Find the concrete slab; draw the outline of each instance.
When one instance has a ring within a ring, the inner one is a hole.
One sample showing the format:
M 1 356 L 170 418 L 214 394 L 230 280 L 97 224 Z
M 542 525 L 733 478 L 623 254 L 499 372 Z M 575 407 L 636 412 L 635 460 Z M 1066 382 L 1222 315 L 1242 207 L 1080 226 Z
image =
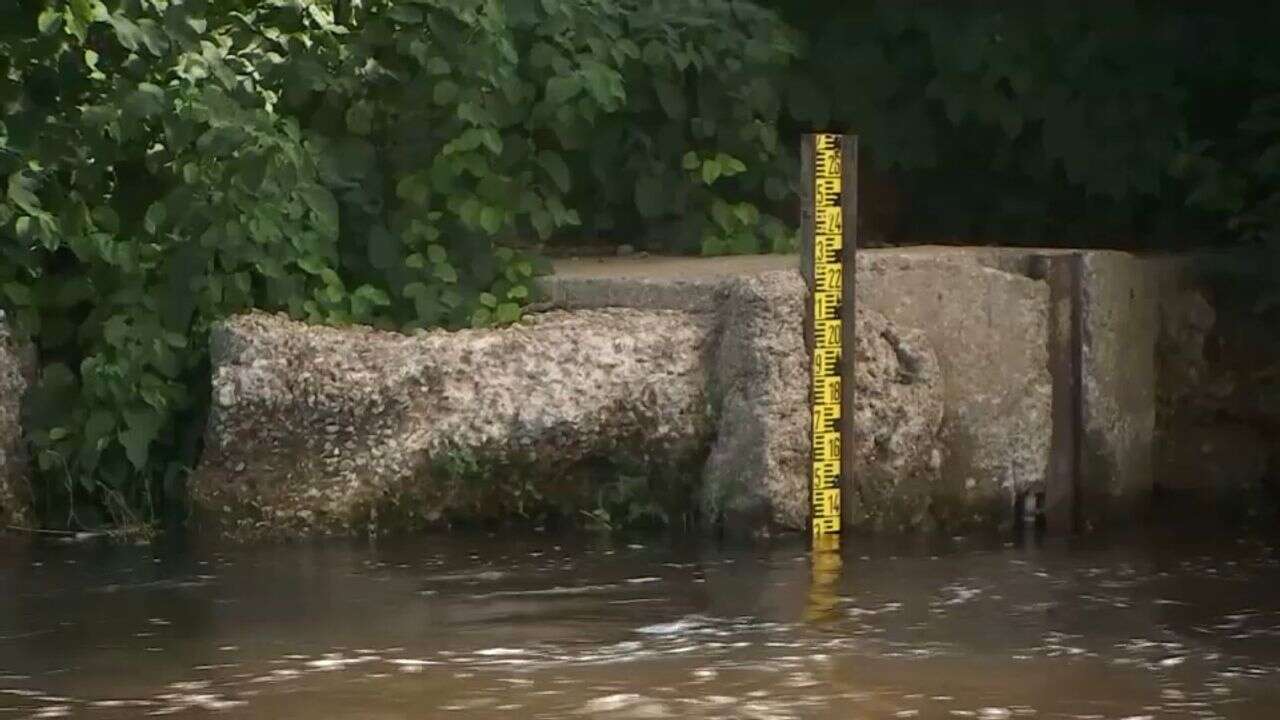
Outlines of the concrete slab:
M 1153 487 L 1153 441 L 1155 429 L 1156 387 L 1155 349 L 1159 330 L 1159 281 L 1148 262 L 1129 254 L 1109 251 L 1092 251 L 1081 254 L 1080 341 L 1080 392 L 1082 436 L 1078 474 L 1079 517 L 1083 530 L 1137 521 L 1148 504 Z
M 859 254 L 857 302 L 898 324 L 921 330 L 928 338 L 943 370 L 945 407 L 941 443 L 944 453 L 940 485 L 934 492 L 935 517 L 944 527 L 991 526 L 1011 522 L 1016 497 L 1043 488 L 1049 471 L 1053 380 L 1049 371 L 1049 290 L 1045 282 L 992 267 L 1003 262 L 1029 264 L 1030 255 L 1020 252 L 986 252 L 982 249 L 918 249 L 882 250 Z
M 856 301 L 899 327 L 922 331 L 941 367 L 944 390 L 941 479 L 928 489 L 932 507 L 920 521 L 955 528 L 1009 522 L 1015 496 L 1045 485 L 1049 464 L 1052 382 L 1048 367 L 1048 289 L 1044 282 L 1027 278 L 1036 250 L 931 246 L 866 250 L 859 253 Z M 542 281 L 553 305 L 569 309 L 609 306 L 691 310 L 715 308 L 731 278 L 779 269 L 797 269 L 799 261 L 795 256 L 715 258 L 616 258 L 560 262 L 555 276 Z

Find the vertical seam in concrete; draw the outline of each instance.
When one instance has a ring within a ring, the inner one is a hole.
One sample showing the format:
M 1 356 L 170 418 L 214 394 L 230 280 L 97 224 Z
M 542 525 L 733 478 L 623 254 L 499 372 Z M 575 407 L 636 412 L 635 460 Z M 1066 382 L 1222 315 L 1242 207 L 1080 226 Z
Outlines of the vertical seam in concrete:
M 1081 531 L 1084 514 L 1082 486 L 1083 482 L 1082 473 L 1083 462 L 1085 403 L 1083 363 L 1085 306 L 1083 275 L 1084 254 L 1074 252 L 1070 257 L 1069 266 L 1071 335 L 1070 339 L 1071 363 L 1070 375 L 1071 411 L 1071 514 L 1072 532 Z

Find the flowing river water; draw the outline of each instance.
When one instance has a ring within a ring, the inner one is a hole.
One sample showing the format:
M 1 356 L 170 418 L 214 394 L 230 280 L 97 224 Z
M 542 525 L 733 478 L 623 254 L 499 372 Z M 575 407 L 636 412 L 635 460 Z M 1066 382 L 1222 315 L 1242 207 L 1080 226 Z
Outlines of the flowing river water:
M 1263 538 L 1191 543 L 1169 533 L 1108 542 L 1055 540 L 1017 544 L 972 539 L 850 544 L 841 561 L 814 566 L 801 540 L 737 547 L 703 540 L 448 536 L 393 542 L 321 542 L 261 547 L 61 545 L 0 539 L 0 718 L 450 718 L 1042 718 L 1119 719 L 1214 718 L 1270 720 L 1280 717 L 1280 544 Z

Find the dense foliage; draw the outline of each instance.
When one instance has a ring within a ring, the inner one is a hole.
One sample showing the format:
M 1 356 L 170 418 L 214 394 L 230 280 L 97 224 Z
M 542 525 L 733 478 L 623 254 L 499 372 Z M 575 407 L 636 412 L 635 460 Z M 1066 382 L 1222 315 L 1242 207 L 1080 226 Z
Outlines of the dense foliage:
M 865 154 L 860 186 L 865 241 L 914 239 L 1158 247 L 1216 238 L 1276 243 L 1280 196 L 1280 52 L 1270 36 L 1280 12 L 1264 2 L 1216 7 L 1140 2 L 905 3 L 894 0 L 365 0 L 9 0 L 0 11 L 0 306 L 40 347 L 41 379 L 27 401 L 27 427 L 40 471 L 40 505 L 48 522 L 81 525 L 152 518 L 198 455 L 207 380 L 206 329 L 219 318 L 251 307 L 285 311 L 314 322 L 360 322 L 401 329 L 490 325 L 516 321 L 531 296 L 542 244 L 585 239 L 662 251 L 720 254 L 792 249 L 797 136 L 810 129 L 857 131 Z M 1274 285 L 1275 271 L 1251 270 Z
M 517 321 L 539 264 L 530 242 L 581 225 L 599 233 L 640 220 L 693 249 L 755 251 L 791 241 L 783 224 L 735 197 L 786 197 L 788 161 L 777 136 L 772 78 L 796 53 L 793 37 L 773 16 L 750 5 L 719 0 L 599 1 L 377 0 L 349 3 L 339 18 L 330 3 L 301 0 L 21 0 L 0 10 L 0 304 L 39 346 L 40 381 L 28 399 L 26 425 L 40 472 L 39 504 L 49 522 L 95 526 L 105 510 L 115 522 L 154 518 L 165 491 L 173 495 L 197 453 L 207 390 L 207 329 L 217 319 L 248 308 L 280 309 L 314 322 L 365 322 L 387 327 L 481 326 Z
M 1280 50 L 1269 35 L 1280 16 L 1274 3 L 1162 3 L 1127 0 L 1100 2 L 903 3 L 892 0 L 765 0 L 809 37 L 811 48 L 790 84 L 790 103 L 799 126 L 828 126 L 859 132 L 868 159 L 865 209 L 872 230 L 893 240 L 909 239 L 1147 247 L 1206 243 L 1223 227 L 1219 217 L 1188 198 L 1193 188 L 1169 172 L 1176 159 L 1211 142 L 1233 143 L 1254 99 L 1279 90 Z

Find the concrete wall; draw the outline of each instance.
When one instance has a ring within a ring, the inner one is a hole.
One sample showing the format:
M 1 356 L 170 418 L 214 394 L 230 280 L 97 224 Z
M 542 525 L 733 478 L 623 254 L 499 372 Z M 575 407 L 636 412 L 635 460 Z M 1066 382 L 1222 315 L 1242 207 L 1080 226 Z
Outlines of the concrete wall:
M 1044 488 L 1050 465 L 1052 382 L 1048 359 L 1049 291 L 1044 282 L 998 268 L 999 258 L 974 252 L 930 248 L 864 251 L 857 266 L 857 302 L 898 324 L 925 332 L 938 358 L 944 379 L 944 418 L 940 441 L 944 456 L 934 515 L 944 525 L 997 524 L 1006 519 L 1017 496 Z M 951 517 L 956 512 L 968 513 L 969 517 Z
M 935 493 L 934 519 L 943 525 L 1000 525 L 1014 518 L 1014 499 L 1038 502 L 1053 530 L 1092 529 L 1130 523 L 1144 516 L 1157 484 L 1155 468 L 1188 462 L 1181 442 L 1156 440 L 1166 434 L 1157 422 L 1157 388 L 1182 382 L 1169 376 L 1177 365 L 1156 358 L 1190 342 L 1171 337 L 1188 333 L 1170 326 L 1185 322 L 1187 295 L 1197 283 L 1191 275 L 1195 263 L 1186 257 L 1140 256 L 1114 251 L 994 248 L 917 247 L 861 250 L 856 281 L 858 306 L 876 311 L 895 324 L 923 331 L 943 371 L 945 410 L 941 433 L 942 471 Z M 561 308 L 629 306 L 692 309 L 716 303 L 715 289 L 725 276 L 799 267 L 797 257 L 767 257 L 700 259 L 633 258 L 564 262 L 544 285 L 552 302 Z
M 1159 296 L 1157 282 L 1148 261 L 1124 253 L 1095 251 L 1080 254 L 1080 383 L 1083 441 L 1078 472 L 1078 498 L 1079 520 L 1086 529 L 1130 521 L 1148 505 L 1155 482 L 1152 473 L 1156 382 L 1155 350 L 1159 327 Z
M 1210 292 L 1193 272 L 1199 261 L 1185 256 L 1148 257 L 1108 251 L 920 247 L 861 251 L 856 280 L 858 306 L 885 319 L 867 326 L 896 328 L 873 347 L 900 359 L 866 364 L 866 368 L 911 368 L 918 364 L 905 349 L 917 342 L 898 331 L 909 330 L 924 338 L 918 354 L 936 359 L 941 419 L 934 426 L 921 398 L 893 434 L 866 427 L 864 455 L 900 453 L 912 462 L 877 458 L 883 467 L 911 466 L 912 472 L 877 478 L 880 495 L 917 498 L 899 525 L 954 527 L 1004 525 L 1015 518 L 1014 500 L 1039 497 L 1052 530 L 1093 529 L 1130 523 L 1144 515 L 1156 490 L 1234 496 L 1258 485 L 1277 455 L 1258 429 L 1260 416 L 1245 372 L 1225 359 L 1207 360 L 1206 341 L 1218 325 Z M 541 282 L 547 305 L 562 309 L 621 307 L 725 315 L 726 289 L 748 276 L 755 278 L 798 269 L 796 257 L 763 256 L 704 259 L 639 257 L 560 261 L 555 275 Z M 20 399 L 29 381 L 30 359 L 10 338 L 0 317 L 0 525 L 31 523 L 29 470 L 18 421 Z M 789 314 L 762 308 L 753 347 L 766 354 L 783 345 L 781 331 Z M 877 398 L 882 414 L 925 392 L 907 378 L 868 378 L 866 387 L 894 388 L 902 395 Z M 771 463 L 764 493 L 804 485 L 802 462 Z M 796 422 L 767 424 L 775 457 L 792 455 Z M 772 355 L 755 360 L 761 376 L 781 381 L 801 371 L 777 370 Z M 938 457 L 925 463 L 924 428 L 935 428 Z M 799 504 L 787 502 L 787 522 L 795 525 Z M 766 305 L 774 295 L 796 300 L 783 292 L 759 294 Z

